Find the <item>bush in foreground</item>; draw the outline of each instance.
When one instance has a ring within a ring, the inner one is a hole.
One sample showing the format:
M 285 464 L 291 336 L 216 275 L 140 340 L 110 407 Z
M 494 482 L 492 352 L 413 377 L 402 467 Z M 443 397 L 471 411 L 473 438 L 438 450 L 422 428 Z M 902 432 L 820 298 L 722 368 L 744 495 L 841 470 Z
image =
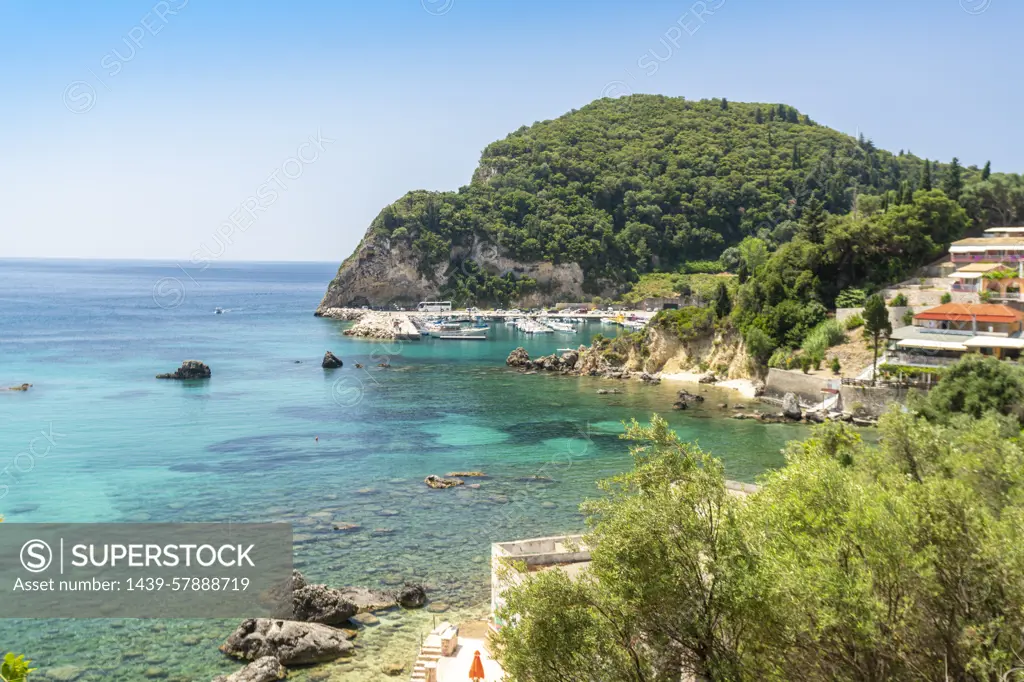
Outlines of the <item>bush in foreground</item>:
M 818 428 L 810 438 L 787 448 L 787 466 L 762 478 L 761 490 L 743 501 L 726 492 L 722 464 L 693 445 L 682 443 L 657 416 L 648 428 L 632 423 L 625 434 L 633 443 L 634 470 L 600 484 L 604 496 L 586 504 L 592 560 L 589 570 L 574 581 L 558 570 L 529 575 L 519 587 L 509 590 L 501 616 L 510 624 L 495 637 L 496 651 L 510 677 L 521 682 L 609 681 L 652 682 L 690 676 L 699 680 L 1016 680 L 1012 670 L 1024 664 L 1024 458 L 1017 423 L 991 412 L 979 420 L 962 414 L 936 424 L 914 414 L 894 412 L 882 419 L 880 443 L 868 445 L 847 425 L 829 423 Z

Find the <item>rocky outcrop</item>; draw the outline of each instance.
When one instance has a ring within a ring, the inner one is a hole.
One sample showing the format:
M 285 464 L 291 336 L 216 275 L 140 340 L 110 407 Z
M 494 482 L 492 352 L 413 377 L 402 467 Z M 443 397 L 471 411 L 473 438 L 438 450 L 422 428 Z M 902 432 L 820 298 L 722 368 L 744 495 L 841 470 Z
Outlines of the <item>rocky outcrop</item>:
M 155 375 L 157 379 L 188 380 L 206 379 L 211 377 L 211 369 L 205 364 L 196 360 L 185 360 L 179 368 L 175 372 Z
M 685 390 L 680 390 L 677 394 L 677 401 L 673 404 L 674 409 L 681 410 L 688 409 L 690 405 L 695 404 L 702 403 L 706 400 L 703 396 L 691 393 Z
M 222 652 L 235 658 L 252 661 L 268 656 L 276 659 L 283 665 L 307 665 L 331 661 L 353 653 L 354 646 L 343 631 L 326 625 L 288 620 L 260 618 L 244 620 L 220 648 Z
M 255 660 L 240 670 L 229 675 L 223 675 L 215 677 L 212 682 L 275 682 L 283 679 L 287 676 L 287 672 L 278 659 L 272 656 L 265 656 Z
M 482 239 L 475 239 L 471 245 L 456 245 L 451 248 L 448 256 L 435 265 L 427 266 L 419 253 L 411 247 L 411 239 L 393 239 L 371 225 L 354 253 L 343 262 L 335 278 L 330 284 L 318 310 L 325 311 L 334 308 L 397 305 L 410 308 L 420 301 L 440 299 L 442 289 L 452 275 L 460 273 L 461 264 L 471 260 L 483 271 L 496 276 L 512 273 L 518 278 L 532 278 L 538 285 L 513 304 L 530 307 L 549 304 L 559 300 L 582 300 L 594 296 L 583 292 L 584 273 L 577 263 L 552 263 L 541 261 L 520 261 L 509 257 L 503 248 Z M 614 294 L 614 289 L 607 288 L 597 293 L 604 296 Z
M 802 411 L 798 400 L 795 394 L 791 392 L 785 394 L 782 404 L 782 415 L 788 419 L 795 420 L 800 420 L 802 417 Z
M 530 362 L 530 358 L 528 352 L 522 347 L 518 347 L 510 352 L 506 360 L 506 365 L 511 367 L 526 368 Z
M 299 621 L 310 622 L 338 626 L 342 625 L 358 612 L 358 607 L 352 602 L 347 599 L 342 591 L 319 584 L 309 584 L 299 572 L 295 571 L 293 575 L 293 591 L 292 595 L 293 611 L 293 618 Z
M 343 362 L 329 350 L 326 352 L 322 361 L 322 368 L 329 369 L 341 368 L 343 366 Z
M 314 314 L 315 316 L 346 321 L 354 321 L 359 319 L 368 312 L 368 309 L 358 308 L 348 308 L 326 307 L 322 305 L 317 308 Z
M 446 478 L 431 474 L 423 480 L 428 487 L 436 489 L 444 489 L 464 485 L 464 481 L 457 478 Z
M 343 332 L 346 336 L 351 336 L 391 340 L 396 339 L 417 340 L 421 338 L 419 330 L 408 314 L 393 312 L 386 312 L 370 311 L 365 314 L 351 327 Z

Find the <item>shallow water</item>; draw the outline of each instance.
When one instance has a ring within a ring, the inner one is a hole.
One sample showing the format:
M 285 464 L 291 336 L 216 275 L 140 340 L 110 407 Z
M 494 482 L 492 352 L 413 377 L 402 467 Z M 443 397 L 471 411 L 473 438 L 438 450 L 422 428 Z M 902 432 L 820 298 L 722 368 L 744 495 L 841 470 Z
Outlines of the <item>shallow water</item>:
M 597 395 L 608 380 L 523 374 L 504 368 L 504 357 L 519 344 L 534 356 L 586 341 L 603 328 L 592 323 L 583 334 L 528 337 L 500 324 L 492 325 L 490 341 L 377 342 L 343 337 L 345 324 L 311 315 L 336 267 L 329 264 L 218 264 L 200 272 L 165 263 L 70 261 L 0 261 L 0 385 L 34 384 L 27 393 L 0 392 L 0 470 L 41 431 L 52 430 L 54 445 L 48 454 L 12 465 L 0 509 L 10 522 L 108 522 L 289 521 L 295 528 L 295 564 L 316 582 L 380 586 L 415 580 L 428 583 L 435 609 L 450 608 L 444 617 L 487 614 L 490 542 L 579 530 L 578 502 L 595 492 L 594 481 L 628 467 L 621 420 L 659 413 L 681 434 L 724 459 L 729 477 L 747 481 L 781 462 L 780 447 L 803 433 L 798 427 L 723 419 L 715 403 L 739 401 L 735 394 L 712 395 L 703 408 L 672 412 L 673 387 L 617 383 L 623 395 Z M 222 621 L 0 620 L 0 648 L 25 652 L 41 667 L 87 680 L 140 680 L 148 673 L 167 679 L 204 681 L 238 667 L 215 649 L 236 624 Z M 430 629 L 435 613 L 386 613 L 380 625 L 362 631 L 355 659 L 303 672 L 296 679 L 385 679 L 380 663 L 415 659 L 420 634 Z M 479 489 L 428 490 L 422 478 L 455 470 L 484 470 Z M 213 378 L 198 385 L 153 379 L 192 357 L 211 365 Z M 328 348 L 344 360 L 343 369 L 324 372 L 319 361 Z M 334 532 L 336 522 L 360 524 L 356 532 Z

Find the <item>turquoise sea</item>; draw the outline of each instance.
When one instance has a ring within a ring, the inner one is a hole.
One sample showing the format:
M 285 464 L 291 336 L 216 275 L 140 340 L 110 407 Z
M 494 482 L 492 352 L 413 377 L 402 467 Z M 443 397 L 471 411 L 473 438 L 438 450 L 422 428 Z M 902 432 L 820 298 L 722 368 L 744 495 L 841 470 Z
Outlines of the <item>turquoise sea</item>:
M 171 263 L 0 260 L 0 385 L 34 384 L 28 392 L 0 391 L 0 511 L 9 522 L 292 522 L 295 534 L 294 563 L 316 582 L 381 586 L 414 579 L 429 584 L 435 612 L 450 609 L 446 617 L 487 613 L 490 542 L 581 530 L 578 502 L 596 492 L 594 481 L 629 466 L 620 421 L 662 413 L 680 434 L 723 458 L 729 477 L 750 482 L 761 471 L 781 464 L 780 447 L 804 433 L 797 427 L 724 419 L 717 402 L 737 403 L 735 394 L 713 395 L 703 407 L 680 413 L 670 409 L 676 387 L 518 373 L 503 366 L 509 350 L 523 344 L 532 356 L 588 341 L 598 324 L 579 334 L 530 338 L 495 323 L 488 342 L 379 342 L 343 337 L 344 323 L 312 316 L 337 264 L 219 263 L 200 270 Z M 49 680 L 207 680 L 238 668 L 215 649 L 236 624 L 220 621 L 0 620 L 0 649 L 28 653 Z M 296 679 L 383 679 L 380 661 L 411 661 L 434 613 L 394 613 L 360 634 L 355 659 L 297 674 Z M 480 469 L 488 474 L 478 489 L 428 490 L 422 481 L 427 474 Z M 154 380 L 157 372 L 173 371 L 184 359 L 199 359 L 212 366 L 212 380 L 196 384 Z M 325 372 L 319 362 L 328 348 L 344 360 L 344 368 Z M 341 534 L 331 527 L 340 521 L 361 524 L 361 530 Z M 42 431 L 53 441 L 23 455 Z M 619 387 L 622 395 L 598 395 L 601 387 Z

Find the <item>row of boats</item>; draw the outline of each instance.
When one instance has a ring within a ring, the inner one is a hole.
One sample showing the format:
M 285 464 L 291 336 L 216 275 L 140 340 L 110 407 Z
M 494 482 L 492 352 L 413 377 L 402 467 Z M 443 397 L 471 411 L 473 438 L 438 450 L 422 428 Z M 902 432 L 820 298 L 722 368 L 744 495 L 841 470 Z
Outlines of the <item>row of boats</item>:
M 424 322 L 420 329 L 421 336 L 445 340 L 486 340 L 490 327 L 482 317 L 456 319 L 437 319 Z M 553 334 L 557 333 L 574 334 L 579 330 L 575 325 L 585 321 L 581 318 L 568 318 L 554 319 L 546 317 L 537 318 L 525 317 L 505 319 L 504 324 L 526 334 Z M 601 319 L 602 324 L 617 325 L 635 331 L 643 329 L 648 321 L 640 319 L 627 319 L 622 316 Z

